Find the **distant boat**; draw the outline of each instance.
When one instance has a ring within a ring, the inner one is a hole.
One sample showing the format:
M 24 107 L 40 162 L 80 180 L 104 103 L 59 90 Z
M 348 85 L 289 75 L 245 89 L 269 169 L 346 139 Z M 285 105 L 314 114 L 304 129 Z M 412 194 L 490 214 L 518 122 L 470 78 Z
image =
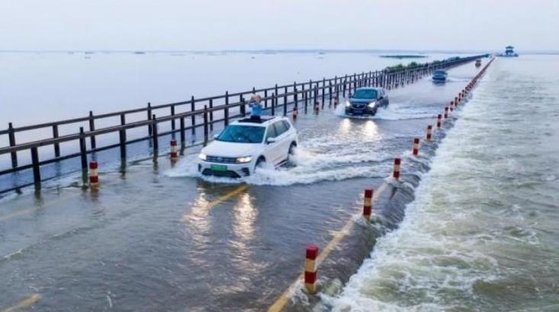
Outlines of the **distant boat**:
M 144 54 L 146 53 L 142 51 L 141 51 L 136 51 L 132 53 L 137 54 L 141 54 L 139 55 Z
M 438 83 L 442 83 L 446 82 L 447 76 L 448 75 L 446 71 L 442 70 L 438 69 L 440 70 L 435 70 L 432 75 L 432 78 L 433 82 Z
M 496 56 L 505 57 L 517 57 L 519 56 L 518 53 L 514 52 L 514 47 L 512 46 L 507 46 L 505 49 L 505 53 L 501 53 Z

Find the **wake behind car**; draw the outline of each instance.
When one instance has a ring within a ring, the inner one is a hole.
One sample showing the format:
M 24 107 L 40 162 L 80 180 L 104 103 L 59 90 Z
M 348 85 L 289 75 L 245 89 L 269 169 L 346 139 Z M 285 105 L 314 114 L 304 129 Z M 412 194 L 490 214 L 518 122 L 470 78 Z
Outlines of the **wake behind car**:
M 389 105 L 389 100 L 385 90 L 383 88 L 373 87 L 366 87 L 364 88 L 358 88 L 346 103 L 345 112 L 346 115 L 369 115 L 373 116 L 376 114 L 378 107 L 385 107 Z
M 297 132 L 287 117 L 263 117 L 259 120 L 249 118 L 236 121 L 227 126 L 209 145 L 202 149 L 199 155 L 198 171 L 203 175 L 237 178 L 252 175 L 257 167 L 265 163 L 278 166 L 287 161 L 289 156 L 293 153 L 298 141 Z

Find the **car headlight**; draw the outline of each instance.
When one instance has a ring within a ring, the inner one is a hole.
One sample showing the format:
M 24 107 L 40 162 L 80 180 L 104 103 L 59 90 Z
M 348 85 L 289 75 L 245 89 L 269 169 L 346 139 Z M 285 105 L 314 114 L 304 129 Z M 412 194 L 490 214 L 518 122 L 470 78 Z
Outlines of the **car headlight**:
M 351 105 L 352 104 L 348 101 L 346 101 L 345 104 L 346 107 L 350 107 Z
M 205 161 L 207 160 L 207 155 L 203 153 L 200 153 L 198 157 L 202 160 Z
M 370 108 L 374 108 L 376 106 L 376 102 L 372 102 L 368 104 L 369 109 Z
M 252 157 L 250 156 L 246 156 L 244 157 L 240 157 L 236 158 L 236 162 L 239 163 L 249 163 L 252 159 Z

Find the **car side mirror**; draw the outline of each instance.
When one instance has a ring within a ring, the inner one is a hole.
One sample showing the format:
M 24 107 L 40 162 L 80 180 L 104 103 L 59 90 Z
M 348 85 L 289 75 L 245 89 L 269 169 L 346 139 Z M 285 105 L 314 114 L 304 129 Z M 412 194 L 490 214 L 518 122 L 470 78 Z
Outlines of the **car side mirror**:
M 267 144 L 271 144 L 277 142 L 276 138 L 275 138 L 269 137 L 271 138 L 267 138 L 266 141 Z
M 380 100 L 381 100 L 385 97 L 381 96 L 377 99 Z

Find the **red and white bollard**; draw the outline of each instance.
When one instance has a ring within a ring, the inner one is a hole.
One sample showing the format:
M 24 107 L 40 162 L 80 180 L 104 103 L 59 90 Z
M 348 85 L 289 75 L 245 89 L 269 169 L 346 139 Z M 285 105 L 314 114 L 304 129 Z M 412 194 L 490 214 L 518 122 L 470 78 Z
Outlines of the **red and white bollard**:
M 308 292 L 312 294 L 316 293 L 317 269 L 317 265 L 316 261 L 318 256 L 319 250 L 316 245 L 310 244 L 312 245 L 307 246 L 306 251 L 306 255 L 304 265 L 304 285 Z
M 418 138 L 414 138 L 413 140 L 412 153 L 414 156 L 418 156 L 419 154 L 420 143 L 420 139 Z
M 394 159 L 393 174 L 394 175 L 392 175 L 394 179 L 399 180 L 400 176 L 400 173 L 401 159 L 397 157 L 397 158 Z
M 89 166 L 90 173 L 89 174 L 89 185 L 91 188 L 95 188 L 99 186 L 98 168 L 98 164 L 97 161 L 90 161 Z
M 173 162 L 174 161 L 178 159 L 177 142 L 175 139 L 172 139 L 170 142 L 170 149 L 171 147 L 170 154 L 170 158 Z
M 372 189 L 365 189 L 364 194 L 363 212 L 363 216 L 368 222 L 371 218 L 372 212 L 372 201 L 374 190 Z
M 448 117 L 448 113 L 449 109 L 450 108 L 446 107 L 444 109 L 444 119 L 447 119 Z
M 320 104 L 317 100 L 317 102 L 315 102 L 314 107 L 314 111 L 316 115 L 318 115 L 320 111 Z
M 295 121 L 297 119 L 298 115 L 298 108 L 296 107 L 294 107 L 292 113 L 292 119 Z
M 439 113 L 437 117 L 437 121 L 436 125 L 437 129 L 440 129 L 442 125 L 442 115 L 440 114 Z
M 334 108 L 336 108 L 339 102 L 338 97 L 336 96 L 333 98 L 334 102 Z
M 427 141 L 431 141 L 432 139 L 432 125 L 428 125 L 427 128 L 426 135 L 426 139 Z

